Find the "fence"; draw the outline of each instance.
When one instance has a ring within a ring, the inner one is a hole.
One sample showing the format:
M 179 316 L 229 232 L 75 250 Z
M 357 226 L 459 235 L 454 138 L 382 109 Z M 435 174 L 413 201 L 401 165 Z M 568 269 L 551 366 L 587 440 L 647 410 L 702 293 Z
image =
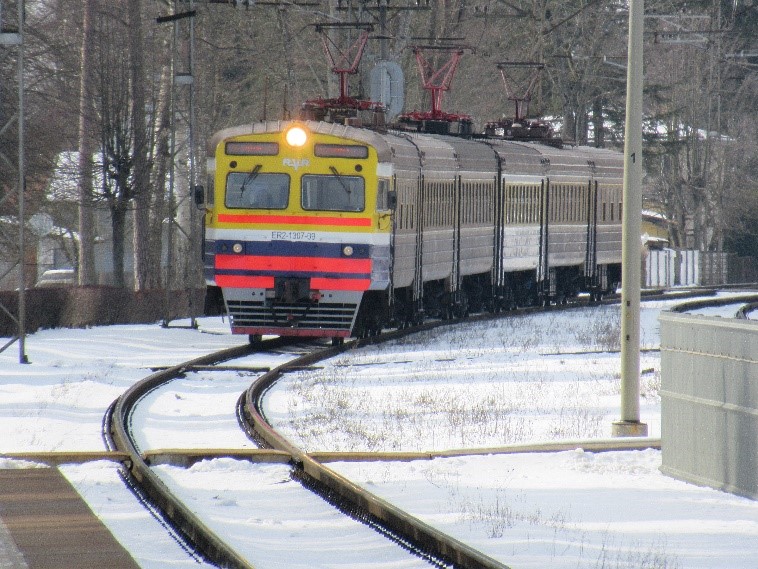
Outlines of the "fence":
M 660 315 L 661 333 L 661 376 L 662 472 L 677 478 L 758 499 L 758 321 L 731 319 L 665 312 Z
M 758 277 L 758 259 L 751 257 L 740 258 L 733 254 L 721 252 L 708 252 L 689 250 L 662 249 L 648 251 L 644 263 L 643 287 L 652 288 L 669 288 L 675 286 L 703 286 L 755 282 Z
M 110 287 L 51 287 L 30 289 L 26 294 L 26 332 L 31 333 L 39 329 L 63 327 L 81 327 L 101 325 L 156 322 L 164 318 L 172 319 L 203 315 L 206 289 L 193 289 L 172 290 L 169 296 L 162 290 L 135 292 L 127 289 Z M 0 303 L 7 311 L 0 311 L 0 337 L 13 337 L 17 331 L 17 325 L 13 318 L 17 318 L 18 296 L 17 291 L 0 291 Z

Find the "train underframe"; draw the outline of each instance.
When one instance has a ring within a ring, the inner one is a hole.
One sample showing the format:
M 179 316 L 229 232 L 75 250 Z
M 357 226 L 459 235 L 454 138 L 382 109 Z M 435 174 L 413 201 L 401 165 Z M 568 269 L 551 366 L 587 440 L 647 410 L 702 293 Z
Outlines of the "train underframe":
M 422 323 L 425 319 L 456 319 L 474 313 L 507 311 L 520 307 L 563 304 L 583 293 L 588 294 L 590 302 L 599 301 L 605 295 L 614 292 L 620 282 L 621 268 L 619 264 L 598 265 L 589 277 L 582 266 L 550 267 L 546 280 L 538 280 L 535 270 L 504 273 L 499 284 L 494 284 L 490 273 L 463 276 L 459 288 L 452 291 L 449 280 L 428 281 L 424 283 L 421 295 L 414 294 L 413 286 L 381 291 L 373 290 L 349 294 L 332 291 L 314 296 L 308 287 L 282 287 L 267 298 L 265 291 L 254 293 L 246 289 L 227 289 L 225 296 L 218 287 L 209 287 L 206 299 L 206 314 L 226 313 L 230 315 L 233 333 L 248 334 L 252 343 L 259 340 L 263 334 L 278 334 L 308 337 L 329 337 L 337 344 L 347 337 L 370 337 L 389 327 L 401 328 Z
M 600 301 L 605 295 L 615 292 L 621 280 L 621 268 L 619 264 L 597 265 L 593 274 L 588 276 L 582 266 L 551 267 L 547 278 L 539 281 L 534 270 L 505 273 L 501 285 L 493 285 L 490 273 L 470 275 L 461 278 L 461 286 L 452 292 L 449 281 L 444 280 L 424 282 L 422 295 L 413 295 L 413 287 L 398 288 L 393 291 L 391 301 L 387 292 L 370 291 L 365 296 L 356 323 L 355 336 L 369 335 L 385 327 L 404 327 L 421 323 L 426 319 L 444 319 L 461 318 L 473 313 L 506 311 L 520 307 L 564 304 L 582 293 L 587 294 L 590 302 Z

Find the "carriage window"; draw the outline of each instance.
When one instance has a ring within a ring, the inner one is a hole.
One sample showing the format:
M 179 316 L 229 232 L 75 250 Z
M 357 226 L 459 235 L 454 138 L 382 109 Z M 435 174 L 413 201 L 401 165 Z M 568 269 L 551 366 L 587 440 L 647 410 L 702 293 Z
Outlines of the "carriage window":
M 389 210 L 389 195 L 390 181 L 387 179 L 378 179 L 377 196 L 377 210 L 382 211 Z
M 255 169 L 250 172 L 233 172 L 228 175 L 226 183 L 225 202 L 226 207 L 231 208 L 260 209 L 284 209 L 288 206 L 290 178 L 288 174 L 259 173 Z
M 354 212 L 363 211 L 365 206 L 365 195 L 364 178 L 356 176 L 337 175 L 303 175 L 302 180 L 302 209 L 309 210 L 345 211 Z
M 214 176 L 210 174 L 207 179 L 207 182 L 205 198 L 206 204 L 209 206 L 213 206 L 215 202 L 215 191 Z

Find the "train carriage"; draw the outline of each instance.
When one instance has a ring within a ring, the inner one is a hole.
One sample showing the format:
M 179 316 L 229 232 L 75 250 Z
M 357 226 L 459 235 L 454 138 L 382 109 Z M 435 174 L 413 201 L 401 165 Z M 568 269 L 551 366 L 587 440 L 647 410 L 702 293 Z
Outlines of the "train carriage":
M 372 333 L 387 325 L 417 322 L 427 316 L 444 317 L 463 315 L 470 310 L 498 309 L 525 303 L 559 301 L 585 290 L 595 297 L 612 289 L 620 279 L 622 159 L 618 153 L 588 148 L 562 149 L 532 143 L 392 131 L 384 132 L 323 122 L 284 122 L 274 121 L 223 130 L 212 138 L 209 149 L 205 226 L 205 268 L 208 287 L 220 291 L 234 331 L 256 338 L 263 334 L 341 338 Z
M 581 289 L 597 296 L 612 289 L 620 280 L 621 228 L 620 206 L 622 189 L 623 161 L 618 153 L 602 149 L 584 148 L 559 149 L 543 144 L 503 141 L 498 148 L 504 165 L 502 187 L 505 194 L 503 252 L 504 272 L 515 275 L 534 271 L 539 293 L 545 299 L 561 299 L 576 295 Z

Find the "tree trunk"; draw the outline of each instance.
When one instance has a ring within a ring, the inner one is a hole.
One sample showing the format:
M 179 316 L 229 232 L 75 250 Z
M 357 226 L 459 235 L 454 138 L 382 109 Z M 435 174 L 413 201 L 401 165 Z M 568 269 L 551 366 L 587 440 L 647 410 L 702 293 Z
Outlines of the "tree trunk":
M 93 132 L 94 121 L 93 112 L 93 101 L 94 83 L 91 71 L 94 46 L 94 29 L 95 0 L 85 0 L 84 5 L 83 34 L 81 54 L 80 101 L 78 144 L 79 155 L 78 168 L 79 226 L 78 268 L 78 281 L 80 285 L 89 285 L 96 284 L 94 245 L 95 236 L 93 188 L 93 173 L 94 167 L 92 158 L 95 147 Z
M 285 85 L 285 91 L 283 99 L 282 118 L 284 119 L 289 118 L 290 111 L 289 106 L 289 101 L 295 99 L 299 96 L 296 86 L 292 51 L 290 47 L 286 47 L 284 55 L 286 76 Z M 276 10 L 277 16 L 277 25 L 284 39 L 285 46 L 290 46 L 292 43 L 288 19 L 288 12 L 283 8 Z M 328 96 L 333 96 L 332 89 L 337 87 L 333 74 L 329 72 L 329 78 L 327 79 L 328 91 Z M 325 33 L 334 33 L 327 30 Z
M 114 204 L 111 210 L 111 216 L 113 239 L 112 245 L 113 267 L 113 286 L 121 288 L 125 288 L 124 268 L 125 256 L 124 249 L 124 245 L 126 234 L 126 213 L 127 209 L 124 204 Z
M 147 158 L 148 144 L 146 124 L 144 55 L 143 51 L 142 6 L 141 0 L 128 0 L 128 18 L 130 31 L 129 54 L 131 66 L 132 117 L 134 138 L 133 175 L 134 217 L 134 290 L 143 290 L 147 288 L 149 269 L 149 208 L 150 200 L 148 163 Z
M 573 108 L 568 101 L 565 101 L 563 106 L 564 114 L 564 120 L 562 132 L 562 137 L 566 140 L 575 142 L 577 138 L 577 131 L 576 118 Z
M 604 148 L 604 127 L 603 106 L 603 102 L 601 98 L 596 98 L 593 102 L 592 115 L 592 119 L 594 134 L 594 146 L 597 148 Z
M 169 170 L 171 166 L 171 150 L 170 145 L 171 123 L 171 83 L 173 78 L 171 66 L 164 66 L 161 76 L 157 107 L 157 112 L 154 136 L 155 140 L 154 163 L 151 186 L 156 189 L 152 202 L 152 214 L 150 218 L 150 241 L 148 255 L 151 269 L 148 281 L 148 288 L 159 288 L 165 272 L 161 269 L 161 255 L 164 236 L 164 222 L 167 217 L 166 193 L 162 190 L 167 187 Z

